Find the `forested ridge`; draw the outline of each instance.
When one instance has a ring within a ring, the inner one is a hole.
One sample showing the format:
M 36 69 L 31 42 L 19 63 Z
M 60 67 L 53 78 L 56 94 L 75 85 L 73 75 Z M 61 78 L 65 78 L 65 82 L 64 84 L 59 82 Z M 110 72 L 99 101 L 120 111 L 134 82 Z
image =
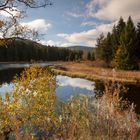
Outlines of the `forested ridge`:
M 130 16 L 126 22 L 125 22 L 122 17 L 121 17 L 117 24 L 113 27 L 112 31 L 107 34 L 106 36 L 102 33 L 97 40 L 96 48 L 92 52 L 87 50 L 87 54 L 85 58 L 85 52 L 82 50 L 67 48 L 61 47 L 47 46 L 37 43 L 37 42 L 26 39 L 18 38 L 14 38 L 0 39 L 0 60 L 1 62 L 10 61 L 16 61 L 14 62 L 21 61 L 60 61 L 58 60 L 66 61 L 70 61 L 81 60 L 85 59 L 92 60 L 97 59 L 104 60 L 108 66 L 108 67 L 112 67 L 120 69 L 128 70 L 132 70 L 139 69 L 140 67 L 140 22 L 135 25 L 131 17 Z
M 67 61 L 81 60 L 82 59 L 83 51 L 79 50 L 72 50 L 65 48 L 50 46 L 46 46 L 35 42 L 30 40 L 18 38 L 10 38 L 8 39 L 1 39 L 0 42 L 0 61 L 37 61 L 56 61 L 60 60 Z
M 105 61 L 108 65 L 110 67 L 115 67 L 119 69 L 130 70 L 137 69 L 139 68 L 140 58 L 140 23 L 137 23 L 136 27 L 131 17 L 128 18 L 127 22 L 124 21 L 122 17 L 121 17 L 117 25 L 114 25 L 112 32 L 108 32 L 107 36 L 104 36 L 102 33 L 100 36 L 97 40 L 96 49 L 95 53 L 96 59 L 100 59 Z

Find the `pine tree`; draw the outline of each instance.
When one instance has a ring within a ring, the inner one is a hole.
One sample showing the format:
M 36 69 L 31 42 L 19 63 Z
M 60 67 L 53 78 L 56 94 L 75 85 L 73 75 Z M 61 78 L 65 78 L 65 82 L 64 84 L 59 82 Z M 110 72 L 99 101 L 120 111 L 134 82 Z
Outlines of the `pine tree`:
M 116 42 L 119 46 L 120 44 L 120 37 L 125 28 L 126 25 L 122 17 L 120 17 L 119 21 L 116 27 L 116 36 L 117 36 L 116 40 L 117 38 Z
M 93 51 L 91 54 L 91 61 L 95 60 L 95 56 Z
M 95 58 L 98 59 L 102 59 L 102 55 L 103 49 L 102 50 L 104 42 L 104 37 L 103 32 L 101 35 L 100 33 L 99 39 L 98 37 L 95 51 Z
M 103 34 L 99 35 L 101 36 L 97 39 L 97 46 L 96 44 L 97 47 L 95 52 L 96 58 L 103 60 L 108 64 L 109 64 L 112 59 L 112 44 L 111 37 L 111 33 L 110 32 L 108 33 L 106 38 L 105 39 Z
M 114 57 L 118 48 L 119 42 L 118 38 L 117 29 L 115 25 L 113 27 L 111 38 L 112 49 L 112 53 L 113 57 Z M 120 38 L 120 37 L 119 36 L 119 38 Z
M 139 60 L 140 60 L 140 21 L 137 25 L 137 43 L 135 55 L 136 55 L 136 59 Z
M 111 36 L 112 42 L 112 51 L 114 57 L 116 53 L 116 50 L 117 52 L 119 45 L 120 47 L 120 39 L 121 35 L 125 28 L 126 24 L 121 16 L 116 27 L 115 24 L 112 31 L 112 38 Z
M 118 68 L 120 69 L 124 69 L 129 70 L 134 69 L 138 66 L 137 65 L 135 61 L 135 55 L 134 55 L 136 48 L 136 30 L 133 22 L 131 18 L 132 17 L 129 17 L 127 23 L 127 24 L 124 30 L 121 34 L 120 41 L 120 45 L 118 49 L 115 57 L 117 65 Z
M 132 66 L 130 55 L 127 48 L 125 47 L 127 46 L 122 46 L 124 45 L 118 47 L 120 48 L 117 50 L 115 58 L 116 62 L 116 66 L 118 69 L 129 70 L 134 69 L 133 64 Z
M 110 62 L 112 59 L 112 47 L 111 38 L 111 34 L 109 31 L 105 40 L 104 41 L 103 51 L 104 50 L 103 52 L 105 53 L 102 54 L 104 59 L 107 63 L 111 63 Z
M 89 51 L 87 55 L 87 60 L 91 60 L 91 53 Z

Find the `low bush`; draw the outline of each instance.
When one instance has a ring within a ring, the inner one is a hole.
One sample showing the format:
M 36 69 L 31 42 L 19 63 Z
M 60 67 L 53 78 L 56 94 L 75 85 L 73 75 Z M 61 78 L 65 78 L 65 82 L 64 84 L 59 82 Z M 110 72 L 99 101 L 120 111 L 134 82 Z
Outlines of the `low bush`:
M 15 90 L 11 93 L 7 93 L 5 97 L 1 96 L 0 101 L 0 139 L 5 139 L 28 140 L 34 139 L 65 140 L 127 140 L 132 140 L 136 139 L 139 135 L 139 128 L 137 116 L 133 110 L 135 106 L 129 105 L 127 101 L 123 101 L 120 95 L 123 92 L 125 92 L 125 88 L 123 88 L 120 84 L 114 83 L 109 83 L 105 85 L 104 93 L 102 97 L 96 99 L 92 97 L 80 95 L 72 98 L 66 102 L 60 102 L 57 98 L 55 94 L 55 90 L 57 85 L 55 77 L 49 70 L 40 68 L 31 67 L 23 72 L 19 78 L 15 78 L 14 82 L 15 86 Z

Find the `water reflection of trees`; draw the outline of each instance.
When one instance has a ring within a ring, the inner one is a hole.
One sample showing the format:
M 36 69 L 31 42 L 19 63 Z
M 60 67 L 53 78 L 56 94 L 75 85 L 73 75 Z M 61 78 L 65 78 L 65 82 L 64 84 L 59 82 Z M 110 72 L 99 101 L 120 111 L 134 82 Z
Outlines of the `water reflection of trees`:
M 127 94 L 125 94 L 125 98 L 126 98 L 131 102 L 129 103 L 134 103 L 136 107 L 135 106 L 135 110 L 139 115 L 140 113 L 140 86 L 138 85 L 129 85 L 125 86 L 128 88 Z
M 102 96 L 104 88 L 104 83 L 100 81 L 99 81 L 95 82 L 94 94 L 95 92 L 96 97 L 98 97 Z
M 11 68 L 10 69 L 0 70 L 0 86 L 1 84 L 7 82 L 5 83 L 10 83 L 14 78 L 17 74 L 18 77 L 23 70 L 23 68 L 17 68 L 19 69 Z
M 134 103 L 135 107 L 135 111 L 139 114 L 140 114 L 140 86 L 138 85 L 132 85 L 128 84 L 130 85 L 124 85 L 126 89 L 127 89 L 125 93 L 121 93 L 120 97 L 121 95 L 125 101 L 127 99 L 130 103 L 130 104 Z M 103 95 L 104 87 L 104 83 L 102 82 L 95 82 L 95 87 L 94 91 L 96 95 L 96 97 L 101 97 Z
M 134 103 L 136 105 L 136 109 L 135 109 L 137 113 L 140 113 L 140 86 L 134 85 L 127 85 L 126 87 L 128 90 L 126 94 L 123 94 L 124 99 L 128 98 L 127 99 L 131 102 L 129 103 Z M 0 85 L 6 82 L 6 83 L 10 83 L 14 78 L 17 74 L 17 76 L 20 75 L 20 74 L 23 70 L 23 68 L 19 68 L 15 69 L 16 68 L 9 68 L 11 69 L 1 70 L 0 71 Z M 105 83 L 101 82 L 97 81 L 99 82 L 95 82 L 95 85 L 94 92 L 96 96 L 97 97 L 98 97 L 102 96 L 104 89 L 104 84 Z

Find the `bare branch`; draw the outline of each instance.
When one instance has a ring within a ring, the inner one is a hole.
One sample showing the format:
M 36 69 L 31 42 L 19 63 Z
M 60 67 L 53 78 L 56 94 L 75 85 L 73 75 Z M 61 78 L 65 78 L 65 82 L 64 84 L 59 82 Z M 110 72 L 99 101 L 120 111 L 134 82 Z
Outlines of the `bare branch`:
M 3 11 L 10 15 L 7 17 L 9 18 L 4 18 L 6 19 L 2 21 L 1 19 L 0 24 L 0 32 L 2 32 L 3 36 L 3 38 L 12 37 L 18 37 L 29 38 L 35 40 L 39 35 L 37 31 L 36 30 L 32 30 L 27 27 L 20 25 L 20 19 L 24 17 L 27 9 L 25 8 L 37 8 L 46 7 L 47 5 L 51 5 L 53 4 L 49 1 L 51 0 L 0 0 L 0 12 Z M 18 12 L 17 13 L 17 14 L 14 13 Z
M 52 5 L 51 1 L 50 3 L 49 0 L 44 0 L 42 4 L 38 4 L 37 1 L 31 0 L 30 1 L 26 0 L 17 0 L 22 3 L 23 3 L 28 7 L 33 8 L 37 8 L 46 7 L 48 5 Z
M 0 5 L 0 11 L 1 9 L 2 8 L 7 7 L 8 4 L 10 0 L 6 0 L 4 4 Z

